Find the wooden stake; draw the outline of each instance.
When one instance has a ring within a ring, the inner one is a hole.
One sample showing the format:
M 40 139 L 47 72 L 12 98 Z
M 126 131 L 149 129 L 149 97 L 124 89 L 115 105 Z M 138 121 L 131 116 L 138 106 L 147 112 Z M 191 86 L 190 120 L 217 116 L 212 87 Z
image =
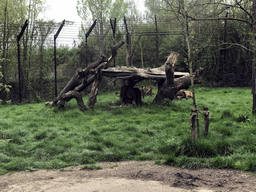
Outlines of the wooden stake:
M 198 111 L 196 111 L 196 115 L 197 113 L 196 117 L 197 131 L 197 138 L 200 138 L 200 133 L 199 122 Z
M 204 112 L 203 110 L 204 118 L 204 136 L 207 136 L 208 135 L 209 123 L 209 117 L 211 112 L 207 110 L 209 109 L 206 107 L 204 107 Z
M 195 136 L 195 128 L 197 113 L 197 109 L 192 109 L 191 112 L 190 124 L 191 126 L 191 135 L 192 143 L 194 143 L 196 139 Z

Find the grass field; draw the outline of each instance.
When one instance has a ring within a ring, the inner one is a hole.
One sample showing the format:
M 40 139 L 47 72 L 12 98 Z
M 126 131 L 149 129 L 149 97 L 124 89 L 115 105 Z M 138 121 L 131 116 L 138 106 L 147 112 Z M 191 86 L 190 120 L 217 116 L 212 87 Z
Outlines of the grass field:
M 31 171 L 39 169 L 57 169 L 72 165 L 87 164 L 92 164 L 96 161 L 155 160 L 157 164 L 164 163 L 169 165 L 187 168 L 230 168 L 256 172 L 256 116 L 251 116 L 252 97 L 250 89 L 242 88 L 212 88 L 196 87 L 196 94 L 198 106 L 202 112 L 204 106 L 208 107 L 211 112 L 209 135 L 205 138 L 203 134 L 203 117 L 200 113 L 201 138 L 197 140 L 195 144 L 191 143 L 189 122 L 192 105 L 192 99 L 186 100 L 175 100 L 169 105 L 163 106 L 149 105 L 154 97 L 147 97 L 143 99 L 144 105 L 140 107 L 126 108 L 110 108 L 121 104 L 118 97 L 114 93 L 100 94 L 94 110 L 88 110 L 84 112 L 79 111 L 75 99 L 68 103 L 66 108 L 61 110 L 47 107 L 42 103 L 38 104 L 14 105 L 0 106 L 0 174 L 16 171 Z M 89 99 L 85 97 L 85 102 Z

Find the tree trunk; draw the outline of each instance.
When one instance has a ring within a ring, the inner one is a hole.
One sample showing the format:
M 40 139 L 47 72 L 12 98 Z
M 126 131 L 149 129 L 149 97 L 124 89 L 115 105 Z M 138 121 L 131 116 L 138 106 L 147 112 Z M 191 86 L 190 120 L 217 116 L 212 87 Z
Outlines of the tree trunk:
M 121 47 L 125 42 L 121 42 L 115 46 L 112 51 L 112 55 L 108 60 L 104 57 L 84 69 L 78 69 L 72 78 L 64 88 L 53 102 L 47 102 L 46 105 L 58 105 L 61 107 L 65 106 L 65 102 L 67 102 L 73 98 L 77 99 L 78 104 L 80 109 L 84 109 L 84 105 L 78 93 L 79 93 L 93 83 L 89 100 L 88 99 L 87 106 L 93 109 L 97 99 L 96 99 L 101 81 L 103 76 L 112 77 L 123 79 L 124 83 L 120 96 L 121 96 L 122 104 L 125 103 L 133 105 L 141 106 L 141 93 L 138 88 L 133 88 L 137 83 L 145 79 L 158 80 L 158 92 L 153 102 L 156 104 L 160 104 L 166 98 L 173 100 L 180 89 L 184 89 L 188 88 L 191 84 L 191 77 L 188 73 L 178 72 L 174 72 L 175 64 L 179 54 L 172 52 L 166 62 L 162 67 L 150 69 L 143 69 L 122 67 L 114 68 L 109 68 L 109 63 L 113 60 L 116 55 L 117 49 Z M 197 79 L 202 71 L 202 68 L 193 74 L 193 78 Z
M 255 37 L 256 33 L 256 1 L 254 0 L 253 3 L 253 35 L 254 33 L 253 38 L 254 51 L 253 55 L 252 70 L 252 91 L 253 99 L 252 114 L 256 114 L 256 69 L 255 71 L 256 63 L 256 35 Z
M 103 69 L 107 69 L 110 63 L 115 57 L 117 53 L 117 50 L 125 43 L 121 41 L 116 45 L 112 48 L 112 54 L 109 59 L 106 58 L 102 56 L 99 60 L 94 63 L 90 65 L 84 69 L 79 68 L 75 73 L 71 79 L 56 98 L 51 102 L 46 102 L 46 105 L 64 107 L 66 102 L 70 101 L 73 98 L 75 98 L 79 107 L 81 110 L 85 110 L 86 108 L 83 101 L 82 96 L 80 93 L 81 92 L 91 84 L 93 83 L 93 84 L 90 97 L 87 103 L 87 104 L 90 108 L 94 108 L 94 106 L 96 102 L 96 98 L 98 93 L 98 89 L 102 78 L 102 74 L 101 70 Z M 87 76 L 91 75 L 89 78 Z
M 166 98 L 170 98 L 168 99 L 173 100 L 178 90 L 180 90 L 179 87 L 179 81 L 175 81 L 174 76 L 175 62 L 176 64 L 179 54 L 172 52 L 164 65 L 165 69 L 166 79 L 163 83 L 163 81 L 158 82 L 158 92 L 154 100 L 153 101 L 154 104 L 160 104 Z
M 90 96 L 88 100 L 87 105 L 90 109 L 94 109 L 95 104 L 97 100 L 97 97 L 100 84 L 102 80 L 102 75 L 101 68 L 98 68 L 98 69 L 95 75 L 95 79 L 92 85 Z

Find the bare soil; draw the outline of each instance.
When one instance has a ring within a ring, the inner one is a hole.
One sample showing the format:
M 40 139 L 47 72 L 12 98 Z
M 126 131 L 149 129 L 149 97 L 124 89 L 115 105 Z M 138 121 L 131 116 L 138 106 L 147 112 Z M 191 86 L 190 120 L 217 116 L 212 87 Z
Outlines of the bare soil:
M 130 191 L 149 192 L 165 192 L 169 191 L 176 192 L 208 192 L 213 191 L 219 192 L 223 191 L 242 192 L 249 192 L 256 191 L 256 177 L 249 173 L 235 170 L 221 169 L 200 169 L 192 170 L 167 166 L 162 166 L 154 164 L 152 161 L 145 161 L 141 162 L 135 161 L 131 161 L 127 162 L 110 162 L 96 163 L 104 168 L 103 169 L 97 170 L 83 170 L 82 166 L 68 167 L 62 170 L 41 170 L 33 172 L 20 172 L 12 174 L 8 174 L 0 176 L 0 191 L 3 192 L 44 192 L 86 191 L 97 192 L 126 192 Z

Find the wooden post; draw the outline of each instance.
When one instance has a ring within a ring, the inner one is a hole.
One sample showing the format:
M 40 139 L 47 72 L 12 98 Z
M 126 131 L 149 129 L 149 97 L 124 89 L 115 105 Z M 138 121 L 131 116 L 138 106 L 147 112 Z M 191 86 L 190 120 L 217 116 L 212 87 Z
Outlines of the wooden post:
M 208 135 L 209 123 L 209 117 L 211 112 L 207 110 L 209 109 L 206 107 L 204 107 L 204 112 L 203 110 L 204 118 L 204 136 L 207 136 Z
M 192 143 L 194 143 L 196 138 L 195 137 L 195 128 L 197 113 L 197 109 L 192 109 L 191 112 L 190 124 L 191 126 L 191 135 Z
M 198 111 L 195 113 L 197 113 L 196 118 L 197 132 L 197 138 L 200 138 L 200 133 L 199 122 Z

